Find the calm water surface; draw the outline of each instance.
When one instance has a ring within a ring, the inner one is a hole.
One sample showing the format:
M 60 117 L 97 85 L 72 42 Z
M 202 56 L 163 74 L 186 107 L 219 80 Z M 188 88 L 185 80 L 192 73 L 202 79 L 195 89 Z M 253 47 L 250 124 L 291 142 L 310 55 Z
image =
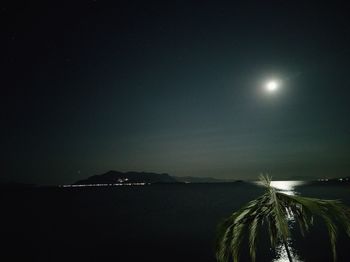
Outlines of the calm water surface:
M 55 188 L 6 191 L 0 192 L 1 216 L 1 229 L 0 234 L 3 240 L 2 251 L 0 255 L 0 261 L 176 261 L 215 261 L 215 241 L 216 227 L 219 222 L 243 205 L 263 193 L 263 188 L 250 183 L 234 183 L 230 184 L 207 184 L 159 185 L 132 187 L 98 188 Z M 295 225 L 291 219 L 293 238 L 288 241 L 296 261 L 331 261 L 331 254 L 326 230 L 319 221 L 305 238 L 301 237 Z M 341 185 L 310 185 L 297 181 L 282 182 L 277 180 L 273 185 L 290 194 L 301 194 L 305 196 L 333 199 L 341 199 L 350 206 L 349 186 Z M 266 262 L 287 262 L 283 248 L 279 247 L 275 251 L 270 248 L 266 233 L 262 232 L 258 245 L 257 261 Z M 339 231 L 338 252 L 338 262 L 350 261 L 346 251 L 350 245 L 350 241 L 343 233 Z M 241 261 L 250 261 L 246 245 L 242 246 Z

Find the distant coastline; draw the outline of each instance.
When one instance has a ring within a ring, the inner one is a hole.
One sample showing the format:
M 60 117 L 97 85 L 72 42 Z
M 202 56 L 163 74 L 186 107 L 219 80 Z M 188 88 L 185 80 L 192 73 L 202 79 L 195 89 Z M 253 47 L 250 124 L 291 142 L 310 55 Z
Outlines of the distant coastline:
M 128 172 L 123 172 L 111 170 L 105 173 L 91 176 L 85 179 L 79 180 L 71 184 L 51 185 L 41 185 L 25 183 L 13 182 L 0 183 L 0 189 L 23 189 L 47 187 L 95 187 L 99 186 L 103 187 L 112 186 L 141 186 L 157 184 L 216 184 L 225 183 L 256 182 L 249 180 L 221 179 L 212 177 L 172 176 L 165 173 L 141 172 L 132 171 Z M 350 184 L 350 177 L 341 177 L 337 178 L 320 178 L 312 180 L 297 180 L 307 182 L 308 185 L 327 184 L 332 185 Z M 293 180 L 284 180 L 288 182 Z

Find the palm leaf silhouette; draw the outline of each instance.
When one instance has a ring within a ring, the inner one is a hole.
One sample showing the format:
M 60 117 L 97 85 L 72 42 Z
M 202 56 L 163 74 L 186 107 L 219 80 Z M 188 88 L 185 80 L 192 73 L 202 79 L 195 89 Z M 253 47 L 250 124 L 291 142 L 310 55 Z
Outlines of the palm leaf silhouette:
M 267 225 L 272 248 L 280 241 L 284 244 L 290 262 L 292 262 L 292 258 L 287 243 L 287 238 L 290 237 L 290 231 L 288 225 L 288 217 L 294 217 L 298 224 L 302 235 L 306 233 L 313 224 L 315 215 L 322 218 L 328 230 L 333 257 L 333 261 L 336 261 L 336 241 L 338 225 L 343 227 L 346 233 L 350 236 L 350 209 L 338 200 L 327 200 L 290 195 L 279 192 L 271 185 L 271 177 L 261 175 L 260 180 L 266 189 L 264 194 L 256 199 L 251 201 L 246 205 L 234 213 L 223 222 L 219 227 L 216 257 L 219 262 L 226 262 L 232 260 L 235 262 L 239 262 L 239 252 L 245 235 L 248 235 L 249 251 L 252 261 L 255 262 L 256 258 L 256 251 L 258 228 L 263 225 Z

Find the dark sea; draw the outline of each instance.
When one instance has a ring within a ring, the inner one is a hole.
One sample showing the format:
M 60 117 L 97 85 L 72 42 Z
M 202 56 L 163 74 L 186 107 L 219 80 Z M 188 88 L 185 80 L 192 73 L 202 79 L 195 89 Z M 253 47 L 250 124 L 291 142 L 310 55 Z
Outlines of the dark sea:
M 2 190 L 0 194 L 1 214 L 1 243 L 0 261 L 156 261 L 188 261 L 211 262 L 215 261 L 215 240 L 217 224 L 247 202 L 263 194 L 263 188 L 250 183 L 207 184 L 164 184 L 144 186 L 101 187 L 79 188 L 38 188 Z M 293 237 L 289 242 L 295 261 L 304 262 L 333 261 L 327 232 L 323 224 L 316 220 L 313 228 L 305 238 L 301 237 L 294 223 L 290 221 Z M 350 206 L 350 185 L 339 184 L 315 185 L 296 183 L 280 182 L 280 189 L 294 194 L 327 199 L 341 199 Z M 275 250 L 270 248 L 266 235 L 262 232 L 258 242 L 257 262 L 288 262 L 283 250 L 279 247 Z M 350 239 L 339 229 L 337 250 L 339 262 L 350 262 Z M 244 242 L 240 261 L 250 261 L 247 251 L 247 243 Z

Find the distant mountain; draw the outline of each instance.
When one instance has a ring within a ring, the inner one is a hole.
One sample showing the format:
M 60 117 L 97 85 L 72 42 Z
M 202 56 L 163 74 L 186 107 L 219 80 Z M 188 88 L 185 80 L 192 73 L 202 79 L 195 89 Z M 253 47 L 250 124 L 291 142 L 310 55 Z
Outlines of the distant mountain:
M 167 174 L 162 174 L 147 172 L 127 172 L 111 171 L 107 171 L 109 172 L 99 175 L 94 175 L 86 179 L 80 180 L 74 183 L 73 185 L 92 185 L 101 184 L 105 185 L 114 184 L 127 184 L 144 183 L 148 184 L 161 183 L 221 183 L 238 182 L 237 180 L 229 179 L 220 179 L 209 177 L 195 177 L 187 176 L 183 177 L 171 176 Z
M 174 177 L 177 181 L 187 183 L 223 183 L 232 182 L 236 182 L 236 180 L 226 179 L 220 179 L 209 177 L 193 177 L 189 176 L 181 177 L 174 176 L 173 179 Z
M 167 174 L 162 174 L 146 172 L 127 172 L 111 171 L 107 171 L 109 172 L 99 175 L 95 175 L 83 180 L 78 181 L 73 184 L 77 185 L 98 184 L 116 184 L 137 183 L 178 183 L 178 181 L 172 177 Z

